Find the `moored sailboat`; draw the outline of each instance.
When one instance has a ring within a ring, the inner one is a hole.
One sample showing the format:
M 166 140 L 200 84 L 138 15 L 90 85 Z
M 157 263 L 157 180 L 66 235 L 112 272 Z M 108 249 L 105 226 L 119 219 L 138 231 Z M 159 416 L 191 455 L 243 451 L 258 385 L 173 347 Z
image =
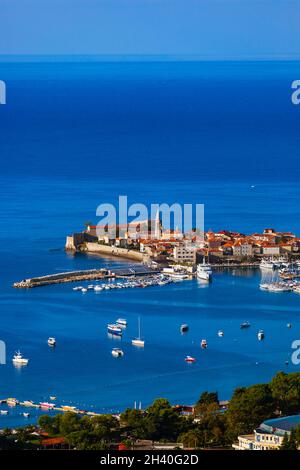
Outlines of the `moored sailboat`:
M 145 341 L 141 339 L 141 335 L 140 320 L 140 316 L 138 319 L 138 337 L 132 340 L 132 345 L 140 347 L 144 347 Z

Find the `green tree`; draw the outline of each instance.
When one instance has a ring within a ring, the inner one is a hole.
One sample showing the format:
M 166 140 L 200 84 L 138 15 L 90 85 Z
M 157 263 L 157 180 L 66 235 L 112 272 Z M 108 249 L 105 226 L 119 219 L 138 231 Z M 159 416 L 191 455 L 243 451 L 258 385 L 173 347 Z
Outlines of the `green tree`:
M 114 417 L 110 415 L 103 415 L 101 416 L 97 416 L 92 419 L 93 433 L 96 436 L 97 440 L 108 441 L 114 436 L 119 429 L 119 425 L 118 420 Z
M 217 403 L 219 402 L 218 397 L 218 393 L 216 392 L 208 392 L 206 391 L 202 393 L 198 401 L 197 400 L 197 404 L 206 404 Z
M 120 421 L 122 425 L 126 427 L 131 436 L 138 438 L 147 438 L 147 425 L 145 417 L 143 412 L 139 410 L 133 409 L 127 409 L 120 415 Z
M 60 428 L 59 430 L 59 425 L 60 415 L 57 415 L 53 417 L 51 417 L 47 415 L 41 415 L 38 420 L 38 424 L 42 429 L 43 430 L 51 435 L 54 435 L 59 434 Z
M 280 448 L 280 450 L 297 450 L 298 445 L 297 444 L 296 433 L 294 429 L 292 429 L 290 435 L 290 436 L 286 433 L 285 433 L 282 444 Z
M 238 435 L 251 432 L 263 421 L 273 416 L 275 407 L 274 400 L 270 388 L 268 384 L 257 384 L 247 388 L 243 387 L 235 389 L 232 399 L 230 401 L 226 415 L 228 425 L 227 434 L 229 439 L 233 441 Z
M 155 440 L 177 440 L 178 435 L 183 431 L 182 427 L 183 423 L 183 419 L 178 414 L 172 407 L 169 402 L 169 401 L 163 398 L 161 398 L 154 401 L 152 405 L 147 409 L 146 426 L 146 431 L 150 439 Z
M 80 430 L 72 432 L 66 436 L 66 440 L 68 444 L 72 447 L 76 448 L 78 450 L 86 450 L 92 442 L 92 440 L 90 434 L 87 430 Z
M 194 409 L 194 413 L 196 416 L 200 416 L 206 413 L 206 410 L 210 415 L 210 413 L 215 412 L 219 412 L 219 405 L 218 396 L 216 392 L 204 392 L 200 397 L 196 404 Z
M 201 440 L 199 437 L 199 430 L 197 429 L 193 429 L 181 434 L 178 439 L 178 442 L 183 443 L 184 447 L 191 448 L 198 448 L 200 444 L 199 444 Z
M 80 419 L 78 415 L 73 412 L 66 412 L 65 414 L 61 415 L 60 414 L 59 425 L 59 429 L 60 433 L 64 436 L 66 436 L 71 433 L 80 430 Z
M 296 373 L 287 374 L 283 372 L 278 372 L 273 378 L 270 383 L 270 387 L 272 392 L 272 395 L 275 401 L 276 406 L 284 415 L 298 413 L 300 409 L 300 373 L 296 372 Z

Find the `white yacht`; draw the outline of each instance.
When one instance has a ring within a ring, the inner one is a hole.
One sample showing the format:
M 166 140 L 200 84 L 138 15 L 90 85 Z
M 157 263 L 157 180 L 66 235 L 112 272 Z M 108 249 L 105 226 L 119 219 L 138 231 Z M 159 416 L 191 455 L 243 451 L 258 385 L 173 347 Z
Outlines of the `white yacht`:
M 259 341 L 263 340 L 265 335 L 264 336 L 264 331 L 263 330 L 259 330 L 258 335 L 258 340 L 261 340 Z
M 111 354 L 115 357 L 122 357 L 124 354 L 123 350 L 118 348 L 113 348 L 111 353 L 113 353 Z
M 260 267 L 261 269 L 265 269 L 274 270 L 276 266 L 276 265 L 273 259 L 262 259 L 260 263 Z
M 100 285 L 96 285 L 94 288 L 94 291 L 98 292 L 96 291 L 102 291 L 103 289 L 104 288 Z
M 51 346 L 55 346 L 56 344 L 56 339 L 53 337 L 49 337 L 47 341 L 48 345 Z
M 23 358 L 23 356 L 20 351 L 17 351 L 13 357 L 12 362 L 13 360 L 13 364 L 18 366 L 21 365 L 27 365 L 29 361 L 29 359 L 27 359 Z
M 197 278 L 208 281 L 211 281 L 212 279 L 212 271 L 211 266 L 210 264 L 205 262 L 205 257 L 202 264 L 198 264 L 197 267 Z
M 144 347 L 145 341 L 141 339 L 140 318 L 139 316 L 138 321 L 138 337 L 132 340 L 132 345 L 140 347 Z

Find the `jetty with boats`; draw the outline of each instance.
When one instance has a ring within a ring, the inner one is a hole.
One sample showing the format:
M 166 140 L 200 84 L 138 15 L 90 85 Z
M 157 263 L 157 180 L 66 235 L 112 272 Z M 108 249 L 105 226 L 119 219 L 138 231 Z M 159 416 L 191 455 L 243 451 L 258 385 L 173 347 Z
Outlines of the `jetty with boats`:
M 78 408 L 74 406 L 64 405 L 59 406 L 52 402 L 42 402 L 36 403 L 30 400 L 21 401 L 16 398 L 6 398 L 4 399 L 0 399 L 0 404 L 4 404 L 10 407 L 14 407 L 18 406 L 23 407 L 30 408 L 30 407 L 47 411 L 72 412 L 79 414 L 91 416 L 100 416 L 102 413 L 97 413 L 92 411 L 84 410 Z M 8 411 L 7 409 L 3 411 Z
M 93 280 L 103 280 L 113 278 L 124 278 L 134 276 L 146 276 L 150 274 L 156 274 L 160 270 L 141 265 L 135 265 L 127 268 L 117 269 L 113 271 L 103 268 L 99 269 L 95 269 L 75 271 L 71 271 L 25 279 L 13 284 L 13 288 L 31 288 L 55 284 L 86 281 Z

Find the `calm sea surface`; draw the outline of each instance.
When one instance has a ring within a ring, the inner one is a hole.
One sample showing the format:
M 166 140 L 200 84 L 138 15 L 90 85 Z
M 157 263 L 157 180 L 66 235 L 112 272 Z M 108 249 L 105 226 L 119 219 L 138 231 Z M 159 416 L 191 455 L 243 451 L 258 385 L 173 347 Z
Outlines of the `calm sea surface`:
M 284 362 L 290 360 L 292 340 L 300 338 L 300 297 L 290 293 L 274 294 L 259 291 L 260 273 L 256 270 L 216 273 L 212 285 L 204 286 L 195 280 L 159 287 L 88 293 L 72 292 L 72 284 L 44 287 L 26 291 L 11 289 L 12 282 L 31 276 L 80 268 L 127 265 L 127 261 L 64 253 L 65 235 L 81 229 L 86 220 L 98 221 L 95 215 L 97 205 L 104 202 L 116 203 L 119 195 L 127 194 L 130 202 L 205 203 L 205 227 L 217 230 L 225 228 L 247 232 L 259 231 L 268 226 L 300 233 L 299 144 L 300 109 L 290 104 L 290 83 L 300 71 L 298 63 L 254 64 L 188 64 L 16 63 L 0 63 L 0 78 L 8 82 L 8 105 L 0 107 L 0 152 L 1 164 L 0 187 L 0 337 L 7 345 L 7 365 L 0 366 L 0 399 L 10 396 L 36 401 L 49 400 L 49 395 L 56 395 L 58 404 L 73 404 L 81 408 L 102 411 L 119 411 L 139 400 L 144 407 L 157 397 L 165 396 L 175 403 L 193 403 L 204 390 L 218 391 L 221 398 L 229 398 L 235 387 L 268 380 L 279 370 L 296 371 L 300 368 Z M 106 324 L 119 317 L 127 318 L 128 326 L 120 343 L 107 338 Z M 15 426 L 27 422 L 17 407 L 7 416 L 0 416 L 0 427 Z M 18 348 L 30 359 L 28 366 L 20 370 L 14 368 L 10 360 Z M 140 315 L 145 343 L 143 350 L 133 348 L 130 341 L 137 333 L 137 320 Z M 120 360 L 111 357 L 111 348 L 120 345 L 126 354 Z M 56 336 L 58 346 L 51 350 L 47 345 L 48 336 Z M 188 365 L 183 361 L 187 353 L 197 358 L 197 364 Z M 178 329 L 182 323 L 188 323 L 191 330 L 182 336 Z M 266 337 L 262 343 L 257 340 L 258 329 L 264 329 Z M 240 331 L 240 322 L 251 321 L 251 328 Z M 206 351 L 199 348 L 202 337 L 209 343 Z M 216 336 L 219 329 L 225 330 L 223 339 Z M 33 410 L 31 420 L 37 419 Z

